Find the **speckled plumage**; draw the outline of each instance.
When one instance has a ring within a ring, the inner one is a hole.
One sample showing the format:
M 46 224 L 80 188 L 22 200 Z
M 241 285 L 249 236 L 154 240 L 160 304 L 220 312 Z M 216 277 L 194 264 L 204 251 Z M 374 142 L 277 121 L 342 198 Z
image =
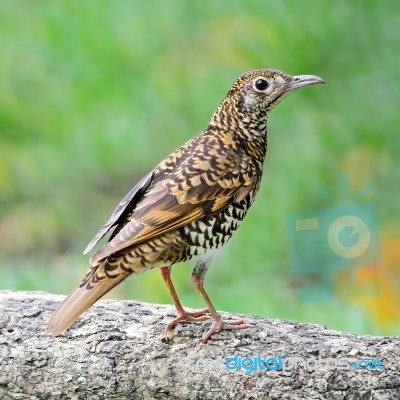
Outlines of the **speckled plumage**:
M 293 77 L 274 70 L 258 70 L 245 73 L 237 79 L 213 115 L 206 129 L 164 159 L 129 192 L 117 207 L 109 220 L 89 244 L 84 252 L 89 252 L 108 231 L 114 227 L 114 231 L 105 245 L 91 257 L 91 267 L 78 287 L 60 306 L 49 322 L 47 331 L 57 335 L 68 328 L 80 314 L 98 299 L 131 274 L 143 272 L 154 267 L 162 267 L 161 271 L 177 307 L 178 319 L 169 328 L 181 320 L 203 320 L 209 311 L 214 327 L 202 340 L 206 342 L 213 332 L 223 329 L 237 329 L 245 327 L 243 323 L 223 324 L 204 291 L 202 284 L 213 252 L 223 246 L 235 232 L 252 204 L 259 189 L 267 146 L 266 129 L 268 114 L 272 109 L 290 90 L 309 84 L 323 82 L 320 78 L 313 76 Z M 169 271 L 164 268 L 194 258 L 198 260 L 191 279 L 207 303 L 208 310 L 197 316 L 190 316 L 182 309 L 169 277 Z

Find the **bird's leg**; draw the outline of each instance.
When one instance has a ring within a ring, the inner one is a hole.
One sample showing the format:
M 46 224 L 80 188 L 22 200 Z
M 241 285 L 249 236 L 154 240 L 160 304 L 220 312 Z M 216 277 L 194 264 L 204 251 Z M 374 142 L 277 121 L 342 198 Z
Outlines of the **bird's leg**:
M 223 321 L 221 317 L 216 310 L 203 287 L 204 279 L 209 266 L 209 262 L 198 261 L 192 273 L 192 281 L 194 285 L 204 300 L 206 304 L 211 315 L 212 324 L 210 328 L 202 337 L 196 345 L 197 350 L 201 345 L 206 343 L 212 335 L 213 333 L 218 332 L 222 330 L 233 330 L 244 329 L 248 327 L 243 319 L 230 321 Z
M 168 324 L 165 329 L 165 335 L 167 336 L 168 332 L 175 327 L 178 323 L 182 321 L 197 322 L 203 321 L 209 319 L 209 310 L 205 309 L 193 312 L 189 312 L 184 310 L 181 304 L 177 294 L 170 277 L 170 267 L 160 267 L 160 273 L 163 279 L 174 302 L 177 314 L 177 317 L 170 322 Z

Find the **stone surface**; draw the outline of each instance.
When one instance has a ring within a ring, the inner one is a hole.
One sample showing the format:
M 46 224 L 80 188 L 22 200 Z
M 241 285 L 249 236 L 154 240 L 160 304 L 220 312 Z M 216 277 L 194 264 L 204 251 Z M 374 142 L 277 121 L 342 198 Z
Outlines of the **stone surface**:
M 175 315 L 173 307 L 127 301 L 102 300 L 93 306 L 62 336 L 52 337 L 44 334 L 44 327 L 52 312 L 63 297 L 40 292 L 2 291 L 0 295 L 0 399 L 245 399 L 363 399 L 400 399 L 400 338 L 361 336 L 330 330 L 322 326 L 223 313 L 225 318 L 245 317 L 250 329 L 239 331 L 226 331 L 215 334 L 209 342 L 196 351 L 194 345 L 207 328 L 209 323 L 179 325 L 170 340 L 164 340 L 163 333 L 166 323 Z M 247 375 L 245 369 L 229 370 L 225 364 L 227 358 L 235 356 L 268 358 L 282 356 L 284 369 L 279 371 L 257 369 Z M 385 365 L 383 371 L 359 369 L 349 365 L 364 360 L 381 359 Z M 295 367 L 290 364 L 290 357 L 304 357 L 310 365 Z M 330 365 L 315 367 L 315 360 L 321 360 Z M 346 359 L 349 364 L 342 366 Z

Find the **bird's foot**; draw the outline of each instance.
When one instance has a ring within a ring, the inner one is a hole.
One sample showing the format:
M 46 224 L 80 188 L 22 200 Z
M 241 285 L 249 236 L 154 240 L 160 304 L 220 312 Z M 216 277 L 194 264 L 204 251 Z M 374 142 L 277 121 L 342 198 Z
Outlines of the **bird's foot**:
M 214 333 L 224 330 L 233 330 L 246 329 L 248 326 L 243 319 L 230 321 L 223 321 L 220 317 L 217 319 L 213 319 L 212 324 L 210 328 L 202 337 L 198 342 L 196 346 L 197 351 L 201 346 L 201 345 L 206 343 Z
M 185 321 L 193 323 L 195 323 L 203 321 L 210 319 L 210 316 L 208 308 L 200 310 L 191 312 L 190 312 L 183 310 L 184 311 L 179 311 L 176 318 L 175 318 L 170 322 L 168 324 L 165 329 L 165 336 L 168 337 L 168 334 L 170 330 L 174 329 L 176 325 L 180 322 Z

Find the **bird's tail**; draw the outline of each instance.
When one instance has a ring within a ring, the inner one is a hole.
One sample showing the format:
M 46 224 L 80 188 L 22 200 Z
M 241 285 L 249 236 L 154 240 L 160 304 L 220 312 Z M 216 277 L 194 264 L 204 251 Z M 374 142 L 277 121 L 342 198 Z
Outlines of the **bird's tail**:
M 74 323 L 77 318 L 100 298 L 108 292 L 114 287 L 128 277 L 130 273 L 122 273 L 111 275 L 106 273 L 107 259 L 99 264 L 91 268 L 87 273 L 81 283 L 58 307 L 51 317 L 46 328 L 46 332 L 55 336 L 59 335 L 65 331 Z

